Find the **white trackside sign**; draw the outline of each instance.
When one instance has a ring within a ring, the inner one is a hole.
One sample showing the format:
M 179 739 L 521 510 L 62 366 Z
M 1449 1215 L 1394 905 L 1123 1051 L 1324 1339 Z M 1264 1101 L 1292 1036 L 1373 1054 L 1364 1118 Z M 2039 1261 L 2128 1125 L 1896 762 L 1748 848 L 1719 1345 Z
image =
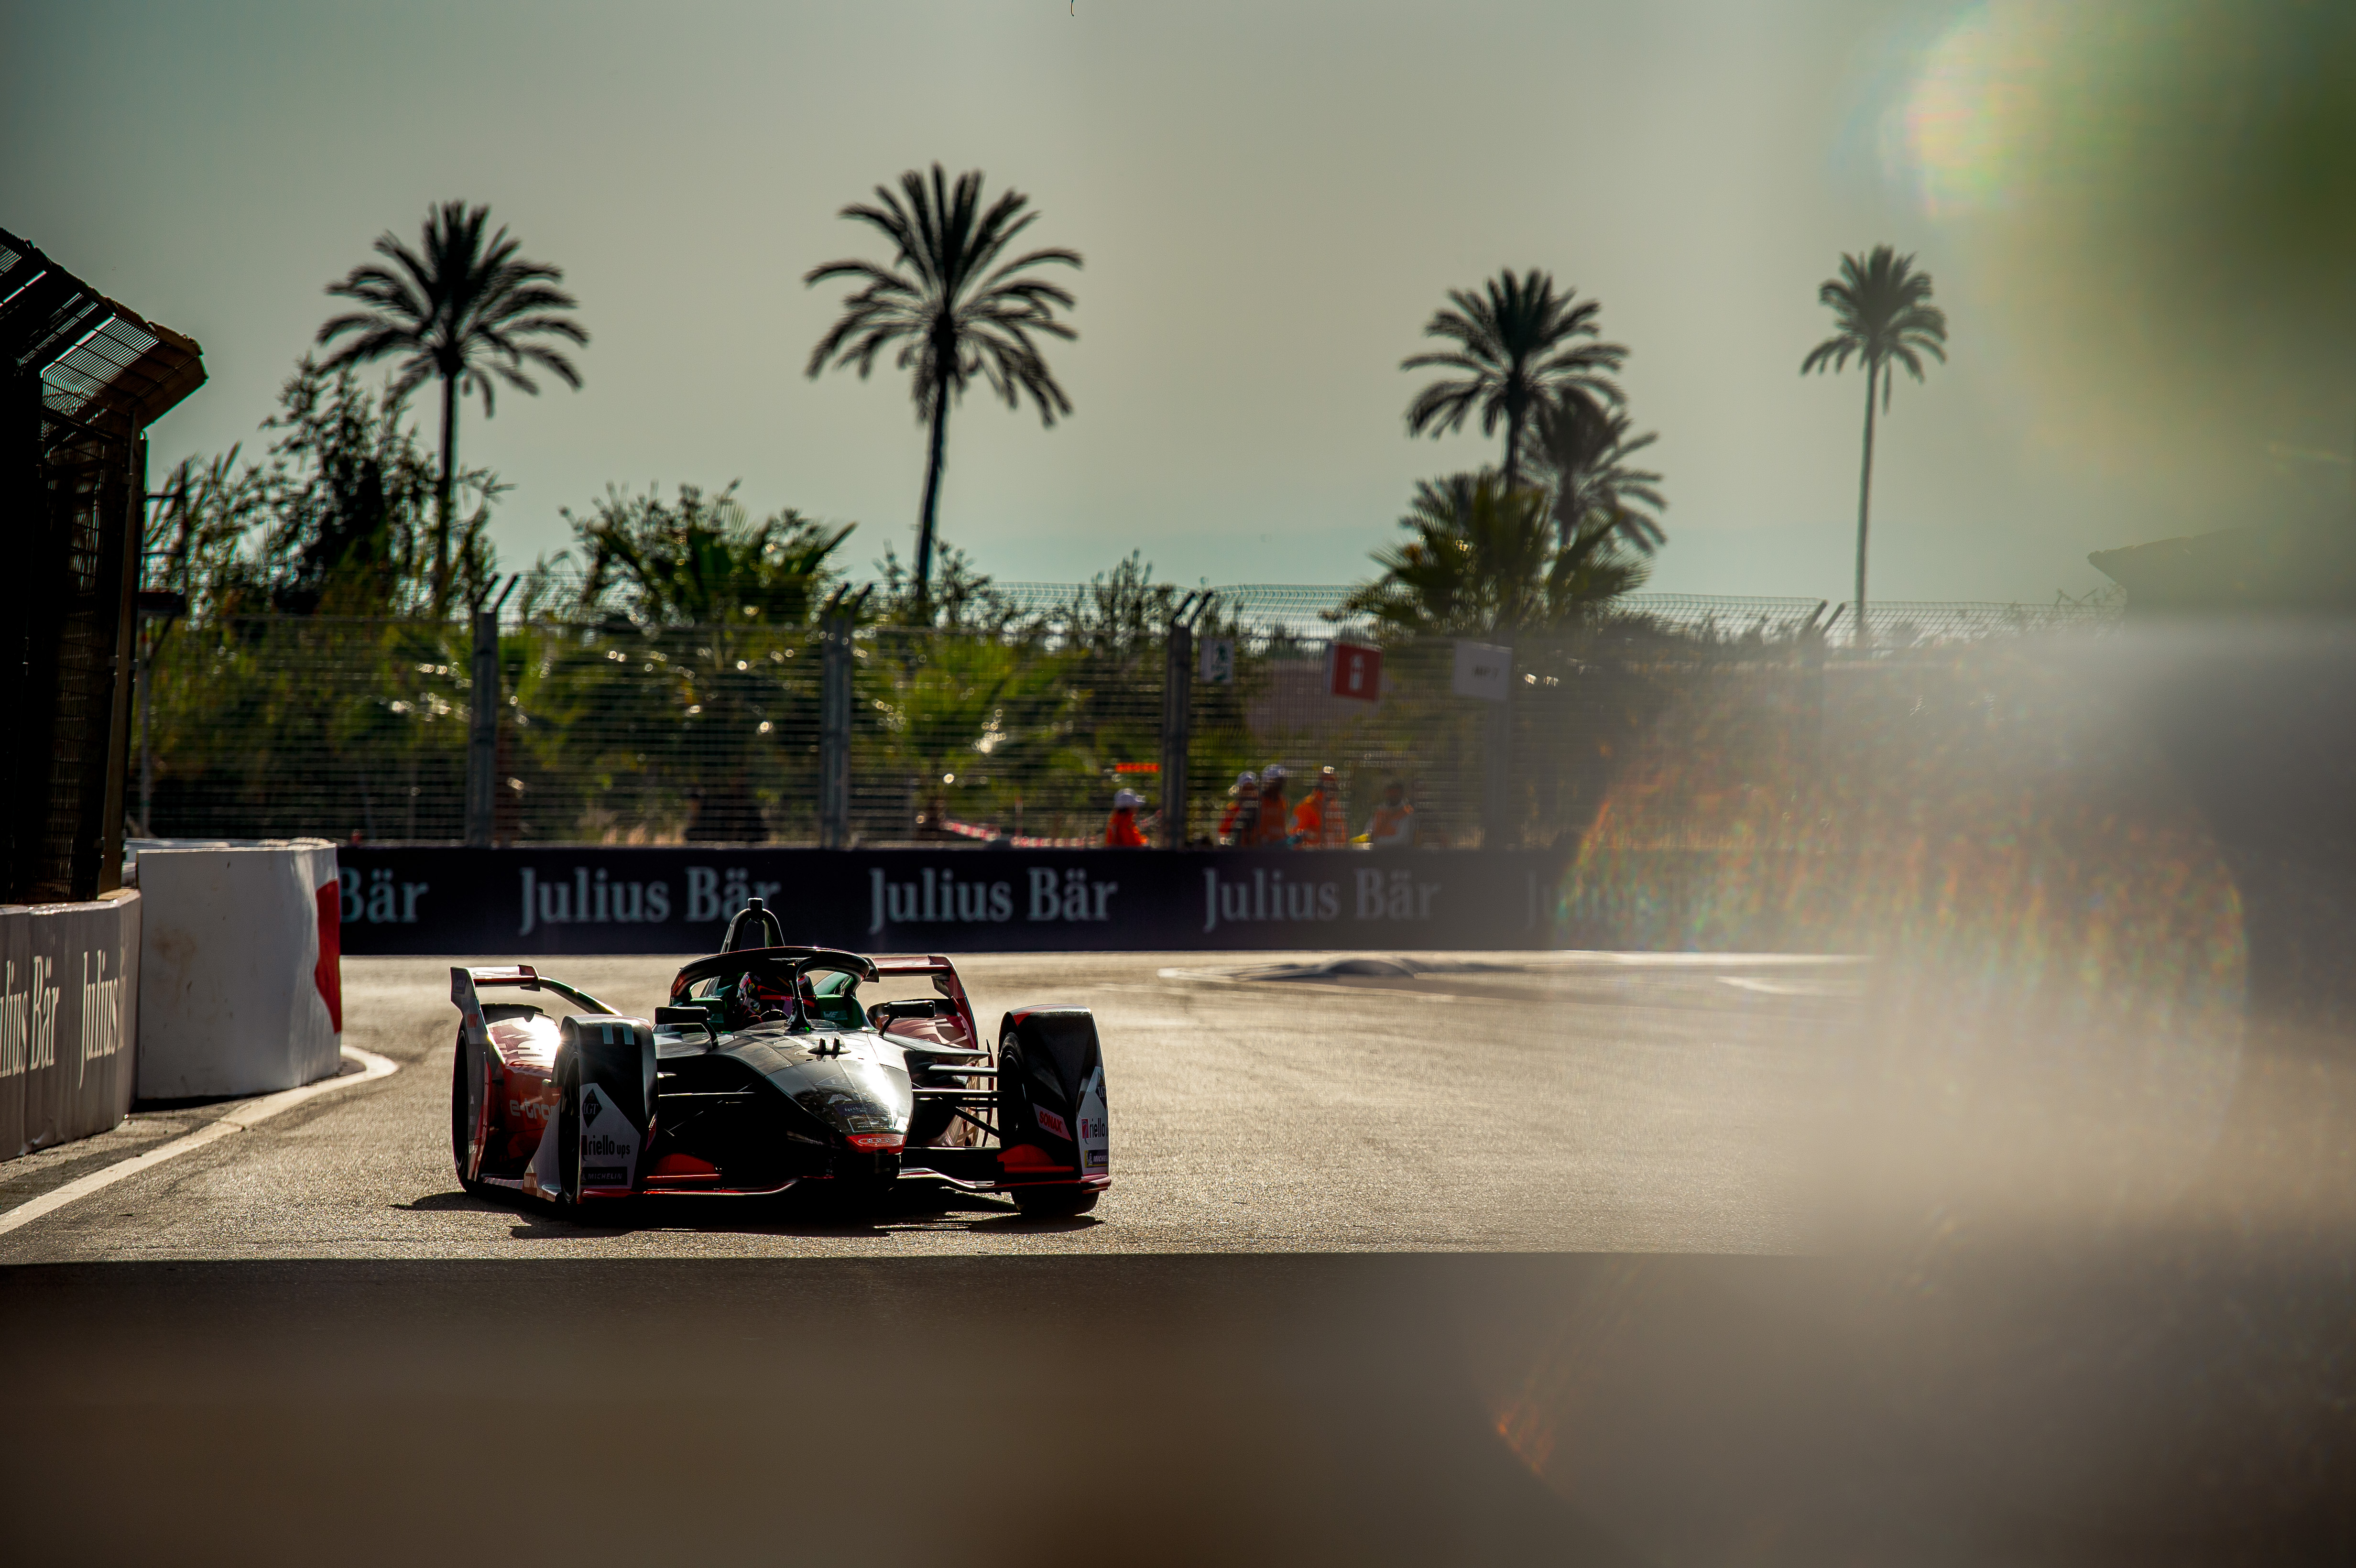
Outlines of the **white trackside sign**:
M 1455 642 L 1451 688 L 1454 695 L 1493 701 L 1507 701 L 1511 688 L 1513 655 L 1509 648 L 1464 640 Z

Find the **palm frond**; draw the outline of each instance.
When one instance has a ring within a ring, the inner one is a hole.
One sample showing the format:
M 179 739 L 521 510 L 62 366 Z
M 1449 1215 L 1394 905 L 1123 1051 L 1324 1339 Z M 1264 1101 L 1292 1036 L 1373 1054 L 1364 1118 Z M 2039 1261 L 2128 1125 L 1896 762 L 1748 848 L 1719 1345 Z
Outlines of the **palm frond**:
M 1438 381 L 1427 386 L 1410 404 L 1408 418 L 1410 433 L 1421 433 L 1428 426 L 1435 435 L 1461 428 L 1483 389 L 1483 383 L 1478 380 Z
M 1425 336 L 1457 346 L 1409 356 L 1400 368 L 1458 371 L 1463 378 L 1428 384 L 1410 402 L 1407 414 L 1408 432 L 1439 435 L 1461 429 L 1477 407 L 1483 434 L 1493 434 L 1501 422 L 1509 428 L 1509 440 L 1517 442 L 1529 411 L 1547 397 L 1570 389 L 1615 405 L 1624 400 L 1621 388 L 1607 374 L 1623 368 L 1628 351 L 1621 345 L 1598 341 L 1601 304 L 1558 287 L 1549 274 L 1536 268 L 1520 276 L 1508 270 L 1485 282 L 1480 293 L 1460 289 L 1448 292 L 1448 307 L 1436 311 L 1424 328 Z
M 1947 325 L 1945 314 L 1932 303 L 1933 284 L 1930 274 L 1914 270 L 1912 255 L 1901 255 L 1887 244 L 1876 246 L 1863 258 L 1844 253 L 1837 276 L 1820 284 L 1819 300 L 1834 315 L 1836 332 L 1804 357 L 1800 373 L 1844 370 L 1852 357 L 1870 371 L 1894 361 L 1906 367 L 1917 380 L 1924 379 L 1921 357 L 1925 353 L 1944 362 Z
M 367 262 L 327 288 L 328 293 L 369 307 L 331 317 L 316 338 L 323 345 L 351 336 L 322 367 L 335 370 L 402 354 L 411 356 L 391 384 L 403 398 L 431 374 L 460 381 L 484 397 L 487 413 L 492 409 L 492 379 L 479 368 L 487 359 L 504 360 L 498 377 L 530 392 L 538 387 L 516 367 L 527 359 L 577 388 L 582 379 L 569 358 L 534 340 L 555 338 L 585 347 L 590 335 L 566 314 L 578 307 L 574 296 L 556 286 L 563 275 L 559 267 L 516 258 L 518 243 L 503 227 L 485 241 L 489 208 L 451 200 L 430 209 L 415 249 L 388 230 L 372 246 L 391 266 Z
M 1558 392 L 1539 409 L 1529 429 L 1526 456 L 1533 470 L 1547 477 L 1552 491 L 1549 510 L 1564 549 L 1585 531 L 1601 523 L 1641 555 L 1652 555 L 1666 539 L 1655 514 L 1666 510 L 1660 473 L 1635 467 L 1630 459 L 1657 441 L 1657 432 L 1633 433 L 1629 416 L 1574 389 Z
M 1076 333 L 1055 313 L 1076 306 L 1072 291 L 1033 272 L 1049 265 L 1082 266 L 1080 252 L 1066 247 L 1039 248 L 1005 260 L 1007 251 L 1038 217 L 1023 193 L 1006 189 L 984 208 L 981 173 L 969 170 L 951 180 L 937 163 L 927 171 L 904 171 L 897 192 L 879 185 L 873 204 L 854 203 L 841 209 L 842 218 L 870 225 L 892 241 L 895 252 L 890 265 L 853 258 L 824 263 L 803 275 L 806 286 L 844 278 L 865 285 L 844 298 L 841 313 L 814 346 L 805 370 L 813 379 L 830 365 L 869 374 L 881 351 L 897 345 L 896 368 L 911 372 L 913 398 L 920 419 L 929 417 L 937 399 L 957 397 L 977 378 L 1011 407 L 1029 397 L 1048 426 L 1071 411 L 1071 400 L 1049 371 L 1033 335 L 1072 340 Z

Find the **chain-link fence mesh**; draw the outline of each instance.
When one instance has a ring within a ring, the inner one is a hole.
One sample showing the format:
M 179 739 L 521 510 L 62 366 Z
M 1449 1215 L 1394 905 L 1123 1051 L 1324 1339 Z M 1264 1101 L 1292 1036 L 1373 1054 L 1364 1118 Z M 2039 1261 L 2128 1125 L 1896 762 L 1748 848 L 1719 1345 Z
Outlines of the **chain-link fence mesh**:
M 1425 845 L 1558 843 L 1590 824 L 1618 766 L 1673 706 L 1722 740 L 1738 731 L 1772 736 L 1775 755 L 1841 746 L 1840 673 L 1937 661 L 1944 650 L 2015 633 L 2106 626 L 2111 617 L 2075 606 L 1876 605 L 1864 649 L 1845 639 L 1837 609 L 1816 601 L 1634 596 L 1601 623 L 1572 634 L 1512 638 L 1511 699 L 1505 707 L 1456 690 L 1454 638 L 1384 639 L 1380 700 L 1335 696 L 1329 688 L 1327 645 L 1376 640 L 1340 616 L 1344 589 L 1248 586 L 1216 590 L 1197 634 L 1234 642 L 1234 679 L 1218 685 L 1192 678 L 1186 841 L 1214 841 L 1237 773 L 1284 765 L 1297 803 L 1321 767 L 1333 767 L 1349 831 L 1362 834 L 1387 784 L 1403 786 Z M 495 837 L 513 842 L 819 842 L 823 637 L 808 626 L 646 626 L 540 609 L 500 624 Z M 862 626 L 852 639 L 849 823 L 855 842 L 874 845 L 995 837 L 1100 842 L 1112 791 L 1126 784 L 1159 809 L 1168 595 L 1111 613 L 1070 585 L 1012 585 L 980 624 L 958 629 Z M 139 826 L 167 837 L 325 836 L 448 842 L 464 832 L 472 630 L 465 624 L 281 617 L 178 624 L 155 651 Z

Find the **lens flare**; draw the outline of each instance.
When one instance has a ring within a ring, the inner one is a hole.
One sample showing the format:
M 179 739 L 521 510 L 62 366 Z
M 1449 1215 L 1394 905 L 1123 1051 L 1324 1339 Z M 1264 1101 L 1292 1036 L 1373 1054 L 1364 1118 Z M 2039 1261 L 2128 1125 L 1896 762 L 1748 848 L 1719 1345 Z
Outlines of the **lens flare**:
M 1870 954 L 1875 974 L 1856 1050 L 1827 1080 L 1847 1102 L 1828 1216 L 1906 1230 L 1936 1211 L 2082 1225 L 2138 1224 L 2181 1191 L 2218 1136 L 2239 1061 L 2246 963 L 2240 901 L 2222 855 L 2153 746 L 2122 710 L 2123 643 L 2083 648 L 2026 640 L 1857 663 L 1760 662 L 1686 677 L 1584 840 L 1567 899 L 1569 923 L 1634 946 Z
M 1886 171 L 1942 229 L 1938 251 L 1964 272 L 1976 315 L 2009 348 L 2014 377 L 2050 446 L 2120 472 L 2158 475 L 2181 511 L 2210 510 L 2224 527 L 2249 510 L 2347 509 L 2349 432 L 2356 418 L 2356 7 L 2265 0 L 1988 0 L 1964 12 L 1920 57 L 1889 103 L 1880 137 Z
M 2086 1369 L 2116 1353 L 2118 1317 L 2090 1307 L 2057 1321 L 2034 1290 L 2012 1301 L 1987 1259 L 2104 1257 L 2179 1233 L 2229 1158 L 2244 1078 L 2247 944 L 2236 880 L 2152 716 L 2154 689 L 2180 688 L 2132 631 L 2088 640 L 2019 639 L 1826 661 L 1804 646 L 1733 648 L 1654 674 L 1655 722 L 1631 751 L 1569 879 L 1565 913 L 1572 932 L 1629 946 L 1869 955 L 1867 997 L 1846 1014 L 1762 989 L 1746 1005 L 1817 1021 L 1776 1040 L 1820 1102 L 1794 1158 L 1817 1181 L 1814 1256 L 1714 1272 L 1689 1259 L 1597 1259 L 1563 1285 L 1526 1349 L 1486 1383 L 1486 1412 L 1500 1442 L 1556 1495 L 1665 1560 L 1715 1560 L 1687 1526 L 1687 1495 L 1708 1495 L 1760 1560 L 1800 1559 L 1790 1541 L 1859 1534 L 1853 1475 L 1882 1458 L 1857 1432 L 1887 1421 L 1944 1438 L 1968 1419 L 2001 1433 L 2012 1469 L 1959 1487 L 1946 1506 L 1956 1519 L 1985 1519 L 1991 1497 L 2027 1514 L 2074 1506 L 2116 1480 L 2103 1467 L 2134 1435 L 2058 1422 L 2053 1411 L 2110 1411 L 2116 1402 L 2086 1393 Z M 1695 1025 L 1733 1061 L 1747 1014 Z
M 2025 176 L 2039 126 L 2049 112 L 2050 64 L 2062 28 L 2061 16 L 2031 5 L 1972 6 L 1926 53 L 1922 63 L 1895 112 L 1884 147 L 1890 173 L 1915 185 L 1922 211 L 1935 219 L 1999 208 Z

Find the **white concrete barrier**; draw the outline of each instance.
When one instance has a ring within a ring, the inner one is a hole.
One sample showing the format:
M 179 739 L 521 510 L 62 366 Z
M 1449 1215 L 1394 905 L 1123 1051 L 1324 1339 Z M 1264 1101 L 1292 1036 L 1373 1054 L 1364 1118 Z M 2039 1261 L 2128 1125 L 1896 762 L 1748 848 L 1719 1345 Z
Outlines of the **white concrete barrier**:
M 142 904 L 137 893 L 124 890 L 91 902 L 0 907 L 0 1161 L 107 1130 L 121 1121 L 131 1105 Z
M 287 1089 L 338 1071 L 340 1028 L 340 892 L 335 848 L 320 840 L 279 845 L 185 848 L 142 847 L 135 867 L 143 905 L 137 1088 L 140 1099 L 242 1095 Z

